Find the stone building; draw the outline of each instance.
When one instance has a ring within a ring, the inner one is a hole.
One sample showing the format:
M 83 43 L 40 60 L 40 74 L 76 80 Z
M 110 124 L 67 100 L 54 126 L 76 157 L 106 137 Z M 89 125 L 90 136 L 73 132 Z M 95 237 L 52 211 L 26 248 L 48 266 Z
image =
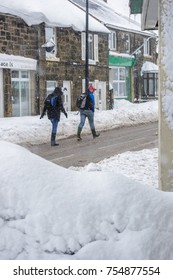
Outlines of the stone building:
M 53 87 L 57 85 L 64 89 L 64 105 L 67 110 L 76 110 L 76 96 L 85 91 L 85 32 L 79 32 L 75 31 L 71 28 L 59 28 L 45 28 L 45 34 L 56 34 L 55 44 L 53 53 L 45 50 L 40 57 L 39 61 L 43 62 L 45 71 L 39 75 L 42 82 L 46 81 L 47 92 L 52 91 Z M 89 54 L 89 83 L 93 84 L 97 89 L 95 98 L 96 100 L 96 108 L 101 109 L 107 109 L 106 93 L 108 90 L 109 79 L 108 54 L 108 34 L 89 32 L 89 46 L 91 50 Z
M 26 10 L 22 13 L 18 12 L 17 7 L 14 6 L 12 10 L 7 7 L 4 0 L 4 6 L 0 6 L 0 82 L 0 117 L 25 116 L 39 114 L 42 107 L 44 99 L 49 92 L 53 91 L 55 86 L 61 86 L 64 92 L 64 105 L 67 110 L 76 110 L 76 97 L 85 90 L 85 27 L 78 28 L 78 22 L 69 19 L 70 24 L 65 22 L 50 24 L 50 20 L 45 19 L 42 13 L 31 13 L 27 15 Z M 108 29 L 94 19 L 90 19 L 89 40 L 89 68 L 90 78 L 89 83 L 92 83 L 97 88 L 96 99 L 96 108 L 101 109 L 108 109 L 107 98 L 107 94 L 109 82 L 108 51 Z M 85 13 L 80 10 L 74 5 L 70 3 L 68 6 L 70 15 L 74 7 L 74 12 L 85 24 Z M 64 8 L 68 1 L 66 0 L 62 3 Z M 23 5 L 23 1 L 19 4 Z
M 38 32 L 37 28 L 30 27 L 26 25 L 24 21 L 14 16 L 0 14 L 0 117 L 15 116 L 19 116 L 26 115 L 35 114 L 36 110 L 35 93 L 36 88 L 35 87 L 36 73 L 37 65 L 38 47 L 37 43 L 38 39 Z
M 19 0 L 20 10 L 12 0 L 1 0 L 0 13 L 0 117 L 7 117 L 24 116 L 40 114 L 44 99 L 48 93 L 52 92 L 55 86 L 59 86 L 63 89 L 64 103 L 66 110 L 76 110 L 76 97 L 85 90 L 85 56 L 86 52 L 85 33 L 85 7 L 80 5 L 84 1 L 57 0 L 59 14 L 64 14 L 64 7 L 67 7 L 65 17 L 61 16 L 61 21 L 57 16 L 56 9 L 50 8 L 50 14 L 48 5 L 43 5 L 44 11 L 38 10 L 31 12 L 22 0 Z M 145 60 L 156 63 L 155 41 L 151 32 L 142 32 L 135 22 L 129 22 L 128 19 L 117 14 L 103 1 L 103 6 L 97 3 L 97 0 L 90 0 L 89 15 L 89 32 L 88 36 L 89 62 L 89 83 L 94 85 L 97 89 L 95 93 L 96 109 L 103 110 L 113 108 L 114 100 L 123 98 L 128 100 L 133 101 L 136 96 L 141 98 L 144 92 L 143 81 L 141 77 L 141 70 Z M 30 0 L 30 4 L 34 6 L 34 0 Z M 50 0 L 50 6 L 55 1 Z M 72 12 L 78 16 L 72 17 Z M 147 80 L 146 85 L 152 83 Z M 12 9 L 9 9 L 10 4 Z
M 141 25 L 130 18 L 128 18 L 117 13 L 106 4 L 106 0 L 100 6 L 100 1 L 94 0 L 89 0 L 89 11 L 91 15 L 106 26 L 110 30 L 109 39 L 109 79 L 110 91 L 112 102 L 119 99 L 125 99 L 131 101 L 135 98 L 140 99 L 148 98 L 153 99 L 157 98 L 157 90 L 158 70 L 155 71 L 151 70 L 151 65 L 155 65 L 157 69 L 156 35 L 154 32 L 141 30 Z M 70 0 L 74 3 L 84 10 L 85 10 L 85 2 L 81 0 Z M 145 64 L 146 60 L 147 62 L 148 70 Z M 144 67 L 146 71 L 143 71 Z M 109 107 L 113 107 L 113 103 L 112 105 Z

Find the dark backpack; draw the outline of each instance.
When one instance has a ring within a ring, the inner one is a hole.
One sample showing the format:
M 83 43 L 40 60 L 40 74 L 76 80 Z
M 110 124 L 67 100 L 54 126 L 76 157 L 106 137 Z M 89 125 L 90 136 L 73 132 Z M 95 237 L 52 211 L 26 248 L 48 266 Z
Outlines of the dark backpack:
M 53 108 L 55 104 L 55 99 L 54 95 L 50 94 L 46 97 L 46 98 L 44 102 L 45 109 L 48 111 L 51 111 Z
M 82 109 L 84 109 L 86 105 L 87 98 L 87 94 L 86 93 L 82 93 L 81 95 L 77 97 L 76 104 L 77 108 Z

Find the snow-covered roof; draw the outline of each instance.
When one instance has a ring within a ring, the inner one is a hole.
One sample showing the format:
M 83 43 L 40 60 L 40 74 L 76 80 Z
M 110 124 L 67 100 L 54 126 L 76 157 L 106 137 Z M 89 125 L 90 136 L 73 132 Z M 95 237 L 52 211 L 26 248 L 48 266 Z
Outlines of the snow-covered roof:
M 109 55 L 116 56 L 118 56 L 130 58 L 136 58 L 134 57 L 136 56 L 132 55 L 125 53 L 120 53 L 112 51 L 109 51 Z
M 86 25 L 86 12 L 77 7 L 68 0 L 48 0 L 50 1 L 42 0 L 31 0 L 27 1 L 19 0 L 0 0 L 0 13 L 15 15 L 23 19 L 29 26 L 39 24 L 45 22 L 47 26 L 70 27 L 77 31 L 85 31 Z M 102 24 L 98 21 L 92 17 L 89 17 L 89 30 L 91 31 L 109 33 L 108 29 Z
M 149 35 L 151 36 L 151 32 L 141 31 L 141 24 L 125 16 L 118 13 L 107 3 L 106 3 L 102 0 L 89 0 L 89 13 L 99 20 L 100 22 L 104 23 L 107 27 L 111 28 L 115 28 L 123 30 L 127 30 L 132 32 L 144 34 Z M 83 8 L 85 11 L 86 4 L 86 0 L 68 0 L 71 2 L 75 3 L 79 6 Z
M 152 72 L 154 73 L 158 72 L 158 65 L 155 64 L 151 62 L 147 61 L 145 63 L 144 61 L 141 71 L 141 73 L 147 72 L 151 72 L 150 73 Z

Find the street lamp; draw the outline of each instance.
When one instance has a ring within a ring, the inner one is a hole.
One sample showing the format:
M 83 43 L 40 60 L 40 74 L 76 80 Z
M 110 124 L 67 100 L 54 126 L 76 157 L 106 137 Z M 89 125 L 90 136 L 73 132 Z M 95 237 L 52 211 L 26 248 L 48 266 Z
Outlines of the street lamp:
M 88 33 L 89 25 L 89 12 L 88 14 L 89 10 L 89 4 L 88 2 L 90 1 L 86 0 L 86 31 L 85 29 L 86 35 L 86 46 L 85 51 L 86 49 L 85 56 L 85 89 L 86 93 L 88 91 L 89 81 L 89 66 L 88 59 L 89 55 L 88 40 L 88 35 L 89 31 Z

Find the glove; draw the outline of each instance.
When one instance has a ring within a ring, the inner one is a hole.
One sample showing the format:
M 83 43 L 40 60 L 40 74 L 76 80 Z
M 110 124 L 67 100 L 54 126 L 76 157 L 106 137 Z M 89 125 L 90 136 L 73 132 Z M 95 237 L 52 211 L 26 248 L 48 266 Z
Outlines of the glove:
M 41 120 L 44 116 L 44 113 L 42 113 L 40 117 Z
M 66 117 L 67 119 L 68 116 L 66 112 L 64 112 L 64 114 Z

